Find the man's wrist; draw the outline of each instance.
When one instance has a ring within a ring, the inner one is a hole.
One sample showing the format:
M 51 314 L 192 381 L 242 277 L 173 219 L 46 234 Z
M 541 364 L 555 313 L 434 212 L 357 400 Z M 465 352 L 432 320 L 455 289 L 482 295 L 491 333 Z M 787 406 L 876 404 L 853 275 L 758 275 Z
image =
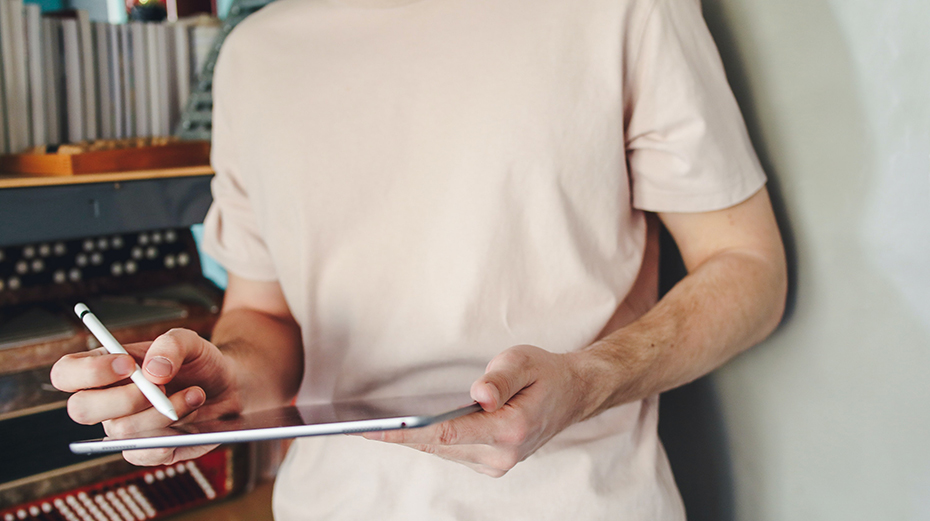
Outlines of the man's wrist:
M 573 354 L 573 368 L 584 389 L 582 420 L 595 416 L 610 408 L 644 398 L 651 393 L 646 383 L 649 370 L 657 357 L 655 344 L 639 345 L 618 332 L 610 337 L 597 341 L 586 348 Z

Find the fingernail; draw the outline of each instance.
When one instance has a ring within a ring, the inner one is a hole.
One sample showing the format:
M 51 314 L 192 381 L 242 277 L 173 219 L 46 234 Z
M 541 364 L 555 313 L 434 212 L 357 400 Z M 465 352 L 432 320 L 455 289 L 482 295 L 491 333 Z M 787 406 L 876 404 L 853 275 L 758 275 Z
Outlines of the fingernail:
M 489 395 L 494 403 L 500 405 L 501 403 L 501 393 L 497 386 L 488 382 L 487 386 Z
M 496 402 L 496 398 L 493 391 L 493 387 L 488 383 L 486 382 L 482 385 L 478 386 L 477 393 L 482 400 L 478 401 Z
M 172 369 L 172 364 L 167 358 L 158 356 L 160 357 L 155 357 L 148 361 L 145 367 L 146 371 L 153 376 L 158 377 L 165 377 L 170 376 Z
M 205 394 L 200 388 L 194 388 L 187 391 L 185 395 L 185 400 L 188 406 L 194 408 L 198 407 L 204 403 L 205 399 Z
M 485 381 L 482 385 L 475 386 L 474 399 L 482 405 L 483 407 L 493 409 L 499 406 L 499 399 L 498 399 L 495 386 Z
M 120 376 L 129 376 L 135 370 L 135 364 L 133 360 L 126 356 L 119 356 L 114 359 L 111 365 L 115 373 Z

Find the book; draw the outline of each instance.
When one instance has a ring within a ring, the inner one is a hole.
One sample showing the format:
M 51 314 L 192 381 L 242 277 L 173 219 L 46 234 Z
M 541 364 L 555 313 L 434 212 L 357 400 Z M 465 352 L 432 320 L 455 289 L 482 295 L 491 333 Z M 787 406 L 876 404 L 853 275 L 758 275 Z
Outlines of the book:
M 6 105 L 8 152 L 15 153 L 22 151 L 30 146 L 31 134 L 29 122 L 28 91 L 28 82 L 26 66 L 26 47 L 23 14 L 23 0 L 0 0 L 0 8 L 3 18 L 0 22 L 0 57 L 3 61 L 3 74 L 4 98 Z
M 164 112 L 166 92 L 162 90 L 162 74 L 160 54 L 162 54 L 163 48 L 159 30 L 160 24 L 149 23 L 145 24 L 146 34 L 146 47 L 147 53 L 146 58 L 149 100 L 150 119 L 150 127 L 148 135 L 157 136 L 166 135 L 166 130 L 162 124 L 166 124 Z
M 66 130 L 63 141 L 77 142 L 87 139 L 85 132 L 84 91 L 84 78 L 81 57 L 81 47 L 78 30 L 78 21 L 73 18 L 64 18 L 60 20 L 62 30 L 61 34 L 64 77 L 64 94 L 66 122 Z
M 173 40 L 172 57 L 172 67 L 175 85 L 174 89 L 175 95 L 174 104 L 177 110 L 172 119 L 171 128 L 174 129 L 177 124 L 181 114 L 187 105 L 191 90 L 192 78 L 192 65 L 190 45 L 190 29 L 186 23 L 173 23 L 169 25 Z
M 26 48 L 27 79 L 29 95 L 29 108 L 31 135 L 30 141 L 33 146 L 48 143 L 46 113 L 47 108 L 46 97 L 43 36 L 41 12 L 40 5 L 27 3 L 24 7 L 24 21 Z
M 123 108 L 124 128 L 125 136 L 130 137 L 137 136 L 136 129 L 135 102 L 133 83 L 133 57 L 131 43 L 131 27 L 128 23 L 119 25 L 120 41 L 120 66 L 122 86 L 121 85 Z
M 110 65 L 110 59 L 109 55 L 110 49 L 108 22 L 93 22 L 92 25 L 94 54 L 96 67 L 95 72 L 96 100 L 98 111 L 98 134 L 100 138 L 107 139 L 115 138 L 113 114 L 114 114 L 114 97 L 111 90 Z
M 132 66 L 132 84 L 134 104 L 135 136 L 150 136 L 151 125 L 150 118 L 151 114 L 147 59 L 148 53 L 147 49 L 146 24 L 139 22 L 130 22 L 130 31 Z
M 108 54 L 109 62 L 109 73 L 108 82 L 112 98 L 113 118 L 113 133 L 115 138 L 119 139 L 128 137 L 125 113 L 124 100 L 122 45 L 122 33 L 118 24 L 107 24 L 109 50 Z
M 98 115 L 95 75 L 96 68 L 95 64 L 96 56 L 93 50 L 93 36 L 88 12 L 83 10 L 75 10 L 80 44 L 81 71 L 83 86 L 84 110 L 84 131 L 85 139 L 97 139 L 98 135 Z
M 178 111 L 176 105 L 177 92 L 174 76 L 175 72 L 173 66 L 173 45 L 174 39 L 170 37 L 171 33 L 167 24 L 157 24 L 156 31 L 158 45 L 157 52 L 157 70 L 158 74 L 156 78 L 159 85 L 159 132 L 153 132 L 153 136 L 166 136 L 171 134 L 172 126 L 177 116 Z
M 63 65 L 61 51 L 61 21 L 53 18 L 42 18 L 42 24 L 43 58 L 44 78 L 46 94 L 45 100 L 46 104 L 46 131 L 48 143 L 60 143 L 63 139 L 63 131 L 66 127 L 64 119 L 64 110 L 65 104 L 62 100 L 64 95 L 64 82 Z
M 9 11 L 4 0 L 0 0 L 0 112 L 3 117 L 0 121 L 0 153 L 9 153 L 9 120 L 7 107 L 8 103 L 7 98 L 13 91 L 13 59 L 12 40 Z

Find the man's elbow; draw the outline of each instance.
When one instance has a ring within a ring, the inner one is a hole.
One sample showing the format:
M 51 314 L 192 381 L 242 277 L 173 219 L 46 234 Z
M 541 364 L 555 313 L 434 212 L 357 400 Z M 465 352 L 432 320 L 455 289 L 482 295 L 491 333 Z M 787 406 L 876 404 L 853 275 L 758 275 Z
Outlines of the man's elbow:
M 775 331 L 784 319 L 787 302 L 789 283 L 788 271 L 783 250 L 768 263 L 766 286 L 769 290 L 765 292 L 765 297 L 768 304 L 764 309 L 761 318 L 760 336 L 757 341 L 762 341 Z

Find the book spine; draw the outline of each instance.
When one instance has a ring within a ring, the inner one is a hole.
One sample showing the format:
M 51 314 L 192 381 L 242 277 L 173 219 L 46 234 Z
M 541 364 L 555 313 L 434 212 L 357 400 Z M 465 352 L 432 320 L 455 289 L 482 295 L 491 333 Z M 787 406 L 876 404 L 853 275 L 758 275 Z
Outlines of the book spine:
M 185 24 L 179 23 L 173 25 L 174 35 L 174 66 L 177 97 L 176 99 L 177 117 L 172 124 L 172 129 L 176 126 L 181 113 L 183 112 L 188 102 L 190 96 L 192 81 L 192 69 L 190 45 L 190 28 Z
M 135 95 L 134 92 L 133 61 L 131 31 L 131 26 L 127 23 L 119 26 L 120 38 L 120 64 L 122 84 L 123 102 L 124 129 L 126 137 L 136 137 Z
M 65 86 L 65 100 L 67 124 L 67 133 L 64 140 L 71 142 L 83 141 L 86 137 L 85 130 L 84 95 L 83 90 L 84 85 L 81 61 L 81 48 L 78 33 L 78 25 L 76 20 L 64 18 L 61 22 Z
M 152 135 L 161 136 L 168 136 L 171 132 L 171 125 L 173 114 L 173 99 L 177 96 L 174 92 L 173 70 L 169 65 L 169 57 L 171 53 L 173 40 L 168 38 L 169 32 L 166 24 L 157 24 L 156 28 L 157 52 L 157 74 L 156 78 L 158 85 L 158 108 L 159 130 Z
M 140 22 L 131 22 L 130 26 L 132 45 L 132 65 L 135 119 L 136 136 L 148 136 L 151 128 L 150 117 L 150 99 L 147 60 L 146 29 L 144 24 Z
M 30 146 L 31 136 L 29 110 L 29 94 L 26 61 L 26 41 L 24 29 L 23 10 L 23 0 L 5 0 L 5 5 L 9 18 L 9 24 L 12 66 L 10 67 L 11 81 L 7 83 L 11 89 L 6 93 L 8 125 L 8 135 L 10 152 L 15 153 L 21 152 Z
M 0 113 L 3 117 L 0 121 L 0 153 L 5 154 L 10 152 L 9 135 L 9 103 L 8 99 L 14 91 L 12 84 L 13 74 L 13 61 L 12 38 L 10 22 L 10 12 L 6 0 L 0 0 Z
M 108 82 L 112 97 L 114 135 L 118 140 L 127 137 L 125 116 L 124 111 L 124 99 L 122 60 L 121 58 L 122 48 L 120 25 L 111 24 L 107 26 L 109 49 L 109 75 Z
M 44 50 L 43 54 L 44 80 L 46 87 L 46 116 L 47 138 L 49 143 L 60 143 L 62 139 L 62 134 L 64 114 L 64 103 L 60 101 L 64 94 L 62 64 L 61 33 L 61 26 L 60 21 L 46 18 L 42 20 L 42 26 L 43 34 L 42 39 Z
M 113 118 L 113 98 L 110 86 L 110 62 L 109 53 L 110 45 L 108 39 L 108 24 L 104 22 L 94 22 L 92 26 L 94 39 L 94 49 L 96 56 L 96 68 L 95 72 L 96 98 L 99 115 L 99 136 L 105 139 L 113 139 L 115 136 Z
M 155 136 L 163 136 L 166 132 L 162 125 L 164 123 L 163 110 L 165 94 L 162 89 L 161 77 L 163 76 L 161 66 L 160 51 L 162 46 L 159 36 L 159 24 L 146 24 L 146 34 L 147 56 L 146 64 L 148 69 L 149 103 L 151 122 L 150 130 L 148 135 Z
M 24 12 L 27 58 L 27 71 L 29 91 L 29 100 L 31 131 L 31 144 L 36 145 L 46 144 L 48 141 L 46 115 L 46 87 L 44 79 L 44 54 L 41 9 L 37 4 L 25 4 Z
M 85 139 L 96 139 L 98 135 L 98 126 L 99 114 L 96 102 L 97 98 L 95 80 L 96 56 L 93 50 L 93 37 L 88 12 L 81 10 L 76 10 L 81 57 L 81 71 L 83 84 Z

